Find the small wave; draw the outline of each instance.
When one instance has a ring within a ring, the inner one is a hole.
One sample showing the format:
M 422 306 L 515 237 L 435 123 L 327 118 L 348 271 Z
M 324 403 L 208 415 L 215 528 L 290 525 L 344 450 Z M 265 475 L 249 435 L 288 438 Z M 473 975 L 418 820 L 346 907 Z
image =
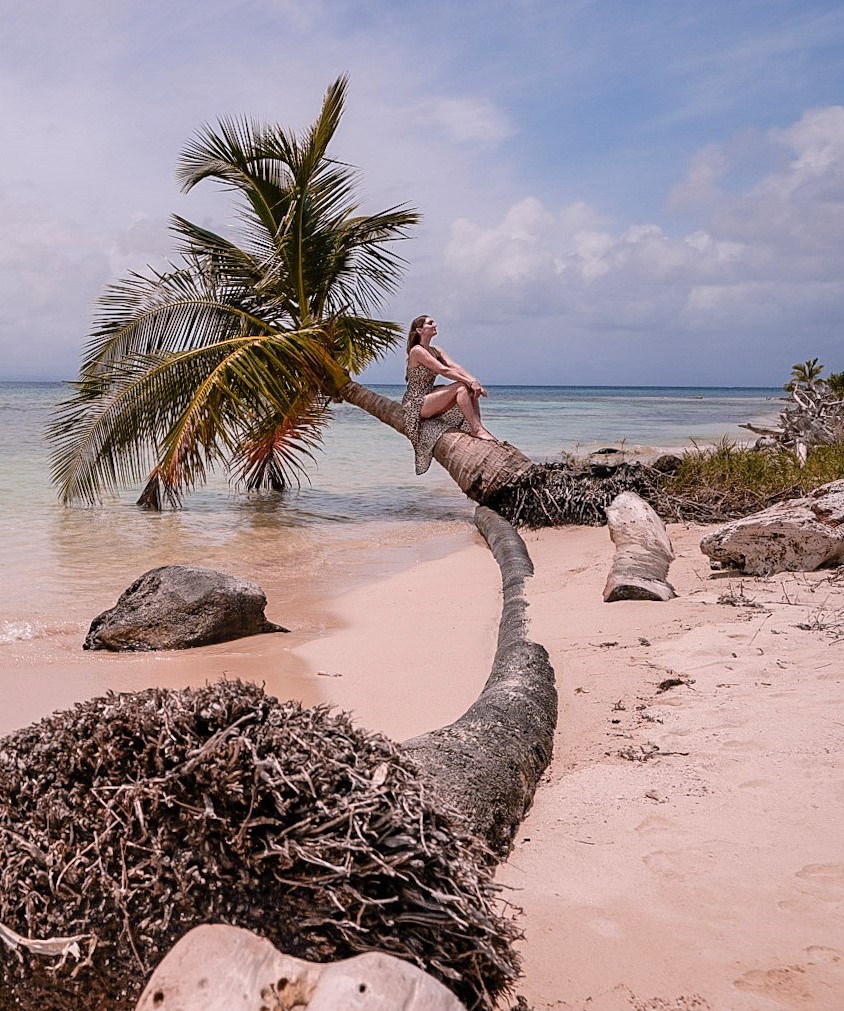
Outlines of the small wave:
M 0 622 L 0 643 L 8 643 L 35 639 L 45 634 L 45 629 L 26 621 L 16 622 Z

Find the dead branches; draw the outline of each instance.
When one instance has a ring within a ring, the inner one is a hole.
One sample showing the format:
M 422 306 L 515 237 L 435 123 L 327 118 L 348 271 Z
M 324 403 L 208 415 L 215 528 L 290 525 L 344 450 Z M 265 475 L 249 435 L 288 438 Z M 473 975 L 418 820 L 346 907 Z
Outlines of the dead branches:
M 91 937 L 82 961 L 41 957 L 22 946 L 0 962 L 0 989 L 17 1008 L 56 1011 L 80 1007 L 123 1009 L 133 1007 L 148 972 L 189 928 L 201 922 L 224 922 L 256 930 L 295 956 L 326 961 L 378 949 L 415 962 L 449 986 L 469 1008 L 487 1008 L 515 976 L 514 924 L 500 914 L 486 851 L 458 820 L 432 805 L 413 766 L 392 742 L 354 728 L 346 716 L 277 701 L 250 684 L 223 682 L 199 690 L 151 690 L 90 700 L 0 741 L 0 922 L 22 938 Z

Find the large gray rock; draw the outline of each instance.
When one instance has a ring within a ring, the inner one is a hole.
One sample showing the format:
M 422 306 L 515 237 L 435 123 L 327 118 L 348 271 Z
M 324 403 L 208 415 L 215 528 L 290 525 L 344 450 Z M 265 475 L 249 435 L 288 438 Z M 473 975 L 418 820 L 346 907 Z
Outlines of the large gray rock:
M 116 605 L 93 619 L 83 649 L 119 651 L 146 651 L 187 648 L 222 642 L 267 632 L 283 632 L 288 630 L 267 620 L 264 615 L 266 596 L 256 583 L 210 569 L 180 566 L 164 566 L 146 572 L 121 595 Z
M 780 503 L 756 514 L 729 523 L 704 537 L 701 542 L 701 550 L 710 557 L 713 568 L 735 568 L 751 575 L 764 575 L 784 571 L 812 571 L 824 565 L 834 565 L 844 563 L 844 480 L 838 480 L 815 490 L 805 497 Z

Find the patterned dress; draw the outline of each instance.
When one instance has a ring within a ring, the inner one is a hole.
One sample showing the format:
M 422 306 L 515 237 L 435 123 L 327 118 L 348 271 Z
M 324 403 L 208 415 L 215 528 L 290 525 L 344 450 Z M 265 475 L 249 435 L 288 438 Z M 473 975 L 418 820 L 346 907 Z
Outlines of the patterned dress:
M 434 447 L 440 436 L 447 431 L 457 430 L 469 433 L 469 427 L 461 410 L 455 405 L 442 414 L 424 420 L 419 417 L 424 399 L 433 389 L 436 373 L 423 364 L 408 368 L 406 376 L 407 388 L 402 400 L 406 431 L 415 451 L 415 471 L 418 476 L 424 473 L 430 468 Z

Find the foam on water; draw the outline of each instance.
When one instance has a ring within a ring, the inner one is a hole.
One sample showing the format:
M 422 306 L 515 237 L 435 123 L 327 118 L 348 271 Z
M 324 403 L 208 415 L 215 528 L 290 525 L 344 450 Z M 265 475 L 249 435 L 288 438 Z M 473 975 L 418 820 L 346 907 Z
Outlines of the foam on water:
M 45 634 L 45 630 L 25 621 L 17 622 L 4 621 L 0 623 L 0 643 L 10 643 L 31 640 L 41 635 Z

